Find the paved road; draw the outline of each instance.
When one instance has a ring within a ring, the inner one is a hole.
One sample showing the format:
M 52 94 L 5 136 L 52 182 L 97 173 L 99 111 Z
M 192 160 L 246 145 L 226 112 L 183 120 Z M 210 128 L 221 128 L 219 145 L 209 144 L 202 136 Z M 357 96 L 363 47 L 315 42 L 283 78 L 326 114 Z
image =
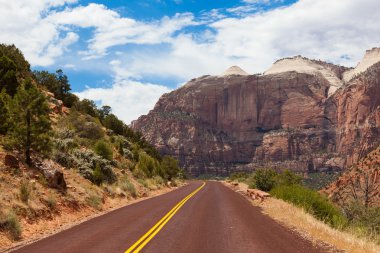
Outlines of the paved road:
M 58 253 L 62 252 L 73 253 L 95 252 L 110 253 L 117 252 L 122 253 L 129 249 L 133 252 L 145 243 L 140 252 L 149 252 L 158 253 L 162 252 L 185 253 L 192 252 L 196 253 L 209 252 L 255 253 L 268 252 L 294 253 L 299 252 L 321 252 L 321 249 L 316 248 L 310 243 L 261 213 L 259 208 L 252 206 L 243 196 L 216 182 L 208 182 L 202 187 L 202 182 L 193 182 L 186 186 L 166 194 L 156 197 L 116 210 L 105 215 L 101 216 L 15 251 L 19 253 Z M 147 233 L 154 225 L 156 229 Z M 136 243 L 145 234 L 140 243 Z

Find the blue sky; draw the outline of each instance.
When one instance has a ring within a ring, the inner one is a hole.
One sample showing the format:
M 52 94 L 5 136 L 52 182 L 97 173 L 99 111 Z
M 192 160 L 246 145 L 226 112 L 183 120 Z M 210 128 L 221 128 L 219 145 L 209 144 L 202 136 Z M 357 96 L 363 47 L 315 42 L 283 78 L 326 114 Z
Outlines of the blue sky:
M 0 14 L 0 42 L 16 45 L 22 50 L 34 69 L 46 69 L 52 71 L 61 68 L 68 75 L 74 91 L 82 98 L 94 99 L 99 105 L 111 105 L 115 114 L 128 123 L 151 110 L 160 96 L 180 86 L 189 79 L 206 74 L 218 75 L 232 65 L 237 65 L 250 73 L 260 73 L 269 68 L 273 62 L 279 58 L 300 55 L 348 66 L 355 66 L 362 56 L 365 50 L 380 44 L 380 6 L 376 0 L 360 0 L 342 1 L 320 0 L 150 0 L 143 1 L 131 0 L 94 1 L 65 0 L 0 0 L 1 7 Z

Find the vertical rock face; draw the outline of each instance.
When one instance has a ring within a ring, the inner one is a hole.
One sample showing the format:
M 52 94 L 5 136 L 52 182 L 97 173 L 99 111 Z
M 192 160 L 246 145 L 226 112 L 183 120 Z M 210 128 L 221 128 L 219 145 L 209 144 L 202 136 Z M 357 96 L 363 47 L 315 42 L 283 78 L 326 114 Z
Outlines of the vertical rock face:
M 234 170 L 249 169 L 257 165 L 267 165 L 279 168 L 289 168 L 300 171 L 306 171 L 330 168 L 341 169 L 352 163 L 379 143 L 375 138 L 379 136 L 380 124 L 379 117 L 380 95 L 380 64 L 376 64 L 349 82 L 343 80 L 344 72 L 350 70 L 343 67 L 298 57 L 277 61 L 273 67 L 262 75 L 248 75 L 237 66 L 228 70 L 221 76 L 204 76 L 192 80 L 182 87 L 168 94 L 163 95 L 149 114 L 132 123 L 134 129 L 142 132 L 148 141 L 155 145 L 164 154 L 171 154 L 177 157 L 188 172 L 195 175 L 208 173 L 213 174 L 227 174 Z

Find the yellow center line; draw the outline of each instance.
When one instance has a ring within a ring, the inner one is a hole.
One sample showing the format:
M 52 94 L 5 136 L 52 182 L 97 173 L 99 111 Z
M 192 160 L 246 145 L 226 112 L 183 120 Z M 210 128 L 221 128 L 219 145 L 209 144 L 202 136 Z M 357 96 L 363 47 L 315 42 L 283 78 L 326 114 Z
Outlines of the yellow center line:
M 201 186 L 194 191 L 188 195 L 183 199 L 173 208 L 158 222 L 146 233 L 128 249 L 124 252 L 127 253 L 131 253 L 129 252 L 137 253 L 152 239 L 165 225 L 184 204 L 193 196 L 204 187 L 206 183 L 204 182 Z

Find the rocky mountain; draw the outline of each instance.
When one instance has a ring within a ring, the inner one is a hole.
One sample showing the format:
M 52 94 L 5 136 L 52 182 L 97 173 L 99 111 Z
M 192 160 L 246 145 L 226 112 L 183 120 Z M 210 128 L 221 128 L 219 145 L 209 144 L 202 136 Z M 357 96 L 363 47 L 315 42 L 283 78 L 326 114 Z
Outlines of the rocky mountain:
M 250 75 L 235 65 L 219 76 L 204 76 L 193 79 L 179 89 L 162 96 L 148 115 L 142 116 L 132 124 L 132 128 L 143 133 L 146 139 L 157 147 L 161 153 L 175 155 L 190 174 L 194 175 L 205 174 L 226 174 L 236 170 L 249 170 L 257 166 L 269 166 L 280 169 L 287 168 L 302 172 L 346 169 L 380 144 L 380 48 L 375 48 L 367 51 L 363 59 L 356 68 L 347 68 L 320 61 L 312 60 L 299 56 L 279 60 L 267 71 L 260 75 Z

